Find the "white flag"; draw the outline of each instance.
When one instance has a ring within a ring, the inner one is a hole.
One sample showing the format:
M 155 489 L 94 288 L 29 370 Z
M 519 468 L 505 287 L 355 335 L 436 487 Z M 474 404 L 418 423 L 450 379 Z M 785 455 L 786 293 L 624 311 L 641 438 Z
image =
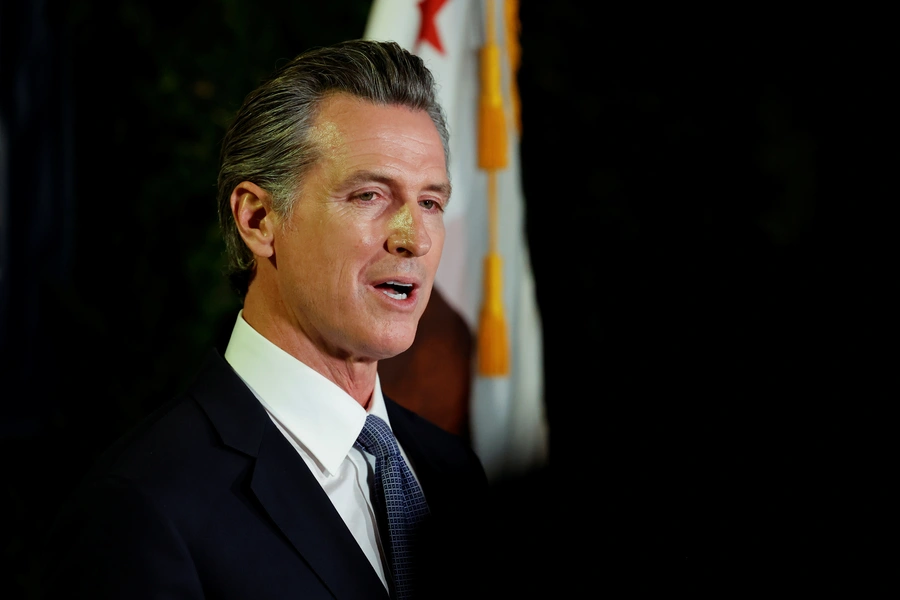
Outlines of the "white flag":
M 452 199 L 445 214 L 446 242 L 435 284 L 449 304 L 460 313 L 476 336 L 483 297 L 483 262 L 488 250 L 488 174 L 478 166 L 478 130 L 480 82 L 480 51 L 487 38 L 487 9 L 494 10 L 494 37 L 501 51 L 502 85 L 508 136 L 509 166 L 496 172 L 498 235 L 496 250 L 502 259 L 503 308 L 508 326 L 510 354 L 509 377 L 475 375 L 471 388 L 470 427 L 473 445 L 492 481 L 522 475 L 545 466 L 548 459 L 548 430 L 544 406 L 542 337 L 525 231 L 524 204 L 521 183 L 518 134 L 513 111 L 515 73 L 510 70 L 509 44 L 507 21 L 507 9 L 518 7 L 516 2 L 473 0 L 374 0 L 363 38 L 393 41 L 420 56 L 436 78 L 439 98 L 447 116 L 450 133 L 450 177 L 453 188 Z M 518 19 L 516 10 L 510 17 Z

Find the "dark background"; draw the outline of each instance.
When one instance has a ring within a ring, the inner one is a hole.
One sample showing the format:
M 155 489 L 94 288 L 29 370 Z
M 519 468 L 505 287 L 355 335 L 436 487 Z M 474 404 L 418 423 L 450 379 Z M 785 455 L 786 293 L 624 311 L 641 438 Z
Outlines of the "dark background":
M 727 579 L 726 590 L 768 583 L 778 575 L 825 583 L 841 582 L 860 551 L 837 542 L 867 516 L 846 524 L 843 491 L 868 485 L 854 458 L 862 447 L 877 452 L 884 440 L 860 427 L 877 425 L 877 406 L 892 396 L 880 382 L 895 340 L 884 333 L 893 263 L 888 261 L 897 167 L 895 38 L 883 14 L 764 7 L 627 11 L 574 0 L 521 3 L 522 156 L 528 237 L 544 331 L 546 404 L 551 431 L 551 468 L 508 488 L 510 549 L 520 542 L 533 544 L 521 568 L 549 559 L 539 542 L 562 531 L 586 536 L 587 551 L 549 554 L 574 559 L 560 567 L 570 578 L 619 569 L 641 586 L 693 591 Z M 3 577 L 15 596 L 37 597 L 40 540 L 63 497 L 101 449 L 180 386 L 207 349 L 229 333 L 237 304 L 222 278 L 214 200 L 219 140 L 244 95 L 281 60 L 312 46 L 362 36 L 370 2 L 67 0 L 0 4 L 0 49 L 4 193 L 0 223 L 0 343 L 4 382 L 0 410 L 4 465 Z M 539 516 L 557 488 L 577 503 L 562 520 Z

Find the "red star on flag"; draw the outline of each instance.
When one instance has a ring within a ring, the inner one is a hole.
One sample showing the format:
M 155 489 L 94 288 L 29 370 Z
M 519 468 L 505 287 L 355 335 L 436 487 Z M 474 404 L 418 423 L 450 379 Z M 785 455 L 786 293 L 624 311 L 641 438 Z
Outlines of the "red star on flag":
M 421 24 L 416 43 L 418 45 L 426 41 L 432 45 L 442 55 L 444 51 L 435 20 L 436 16 L 447 0 L 421 0 L 418 5 L 421 13 Z

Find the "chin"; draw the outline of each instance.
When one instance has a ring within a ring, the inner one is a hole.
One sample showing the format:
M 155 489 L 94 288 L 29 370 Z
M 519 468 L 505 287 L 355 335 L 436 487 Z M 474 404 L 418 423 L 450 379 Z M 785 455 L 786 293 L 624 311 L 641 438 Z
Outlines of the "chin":
M 379 360 L 392 358 L 407 351 L 412 345 L 411 341 L 408 343 L 399 343 L 382 346 L 380 353 L 379 351 L 380 356 Z
M 391 335 L 376 341 L 374 339 L 372 345 L 373 353 L 379 360 L 384 359 L 392 358 L 408 350 L 414 342 L 415 336 L 413 331 L 413 335 Z

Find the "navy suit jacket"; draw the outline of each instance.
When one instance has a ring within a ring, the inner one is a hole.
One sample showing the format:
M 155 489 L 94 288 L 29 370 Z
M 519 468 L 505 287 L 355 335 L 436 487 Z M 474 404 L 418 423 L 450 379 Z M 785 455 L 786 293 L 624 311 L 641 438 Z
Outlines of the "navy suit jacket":
M 237 598 L 246 599 L 325 598 L 386 600 L 384 586 L 314 476 L 250 391 L 218 352 L 213 351 L 188 389 L 161 408 L 107 451 L 61 512 L 48 545 L 47 598 Z M 415 469 L 432 512 L 432 527 L 426 531 L 421 560 L 426 579 L 423 597 L 438 597 L 444 583 L 464 575 L 466 559 L 458 554 L 464 536 L 477 533 L 479 508 L 487 490 L 487 479 L 476 456 L 464 441 L 385 398 L 392 427 Z

